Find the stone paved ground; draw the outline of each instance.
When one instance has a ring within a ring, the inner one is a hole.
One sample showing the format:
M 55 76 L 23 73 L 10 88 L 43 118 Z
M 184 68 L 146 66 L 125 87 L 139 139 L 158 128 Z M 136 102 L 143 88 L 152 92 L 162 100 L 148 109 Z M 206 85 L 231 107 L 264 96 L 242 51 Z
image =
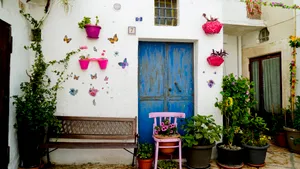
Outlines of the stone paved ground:
M 286 149 L 282 148 L 272 145 L 268 150 L 265 167 L 262 167 L 262 169 L 300 169 L 300 155 L 298 154 L 291 153 Z M 124 165 L 111 165 L 91 164 L 83 164 L 81 165 L 58 165 L 51 168 L 52 169 L 134 169 L 133 167 Z M 211 169 L 216 169 L 220 168 L 216 165 L 215 161 L 212 161 L 211 165 Z M 257 168 L 246 166 L 242 167 L 248 169 L 255 169 Z M 183 169 L 187 169 L 184 166 Z

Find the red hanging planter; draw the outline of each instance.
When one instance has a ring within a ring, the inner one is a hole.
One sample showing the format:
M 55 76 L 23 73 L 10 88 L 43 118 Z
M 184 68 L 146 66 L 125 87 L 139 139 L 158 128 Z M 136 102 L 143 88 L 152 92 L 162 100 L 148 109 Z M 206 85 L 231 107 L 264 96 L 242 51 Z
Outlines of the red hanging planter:
M 221 30 L 223 26 L 223 24 L 218 21 L 217 18 L 210 17 L 212 18 L 210 19 L 207 18 L 205 13 L 202 15 L 206 18 L 207 22 L 203 25 L 202 24 L 202 28 L 206 34 L 218 34 Z
M 212 66 L 219 66 L 224 62 L 224 58 L 223 57 L 229 54 L 225 52 L 227 51 L 220 49 L 222 50 L 218 51 L 213 50 L 213 51 L 209 57 L 207 59 L 208 63 Z

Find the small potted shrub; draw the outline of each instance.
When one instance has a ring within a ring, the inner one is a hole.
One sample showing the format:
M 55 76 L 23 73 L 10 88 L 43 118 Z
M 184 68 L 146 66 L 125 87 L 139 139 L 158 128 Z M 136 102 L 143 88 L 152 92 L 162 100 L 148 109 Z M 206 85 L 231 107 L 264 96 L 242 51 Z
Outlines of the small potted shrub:
M 82 55 L 81 54 L 79 61 L 80 66 L 82 70 L 86 70 L 88 68 L 90 60 L 89 57 L 89 55 L 86 56 Z
M 243 160 L 243 153 L 244 149 L 242 145 L 240 137 L 243 132 L 243 121 L 249 117 L 249 113 L 250 109 L 256 105 L 256 101 L 254 99 L 254 94 L 253 83 L 248 78 L 242 77 L 235 77 L 232 73 L 223 77 L 222 88 L 221 94 L 223 97 L 221 101 L 216 100 L 215 107 L 219 108 L 224 118 L 223 141 L 222 143 L 217 144 L 217 153 L 218 151 L 217 163 L 224 168 L 230 168 L 234 166 L 240 168 L 244 165 Z
M 222 128 L 221 126 L 216 124 L 214 119 L 213 119 L 212 115 L 206 116 L 197 115 L 190 118 L 186 119 L 186 123 L 182 126 L 186 134 L 180 138 L 184 139 L 183 140 L 183 147 L 188 147 L 187 152 L 186 161 L 187 159 L 187 165 L 191 168 L 206 168 L 210 166 L 210 161 L 211 157 L 212 149 L 215 145 L 216 141 L 220 141 L 222 132 Z
M 218 34 L 221 30 L 223 26 L 218 20 L 217 18 L 210 17 L 210 18 L 209 20 L 204 12 L 203 17 L 208 21 L 203 25 L 202 26 L 202 27 L 205 33 L 208 34 Z
M 158 161 L 158 167 L 157 165 L 158 169 L 177 169 L 178 167 L 178 163 L 172 160 L 162 160 Z
M 155 137 L 161 139 L 178 138 L 180 137 L 180 133 L 179 135 L 177 127 L 174 123 L 170 123 L 170 122 L 169 118 L 167 118 L 163 120 L 160 125 L 156 126 L 155 127 Z M 175 148 L 163 148 L 159 150 L 165 154 L 172 154 L 175 150 Z M 160 142 L 160 146 L 176 146 L 177 143 L 175 142 Z
M 284 126 L 284 115 L 281 111 L 280 113 L 272 113 L 271 124 L 268 124 L 268 128 L 270 128 L 271 132 L 271 134 L 274 138 L 274 140 L 277 146 L 283 147 L 287 147 L 286 136 L 286 134 L 283 128 Z
M 229 54 L 225 52 L 227 51 L 221 49 L 220 51 L 215 51 L 213 48 L 212 52 L 213 51 L 209 57 L 207 59 L 208 63 L 212 66 L 220 66 L 224 61 L 224 57 L 228 55 Z
M 79 28 L 83 29 L 84 28 L 85 28 L 87 35 L 88 38 L 92 38 L 95 39 L 99 38 L 100 31 L 101 27 L 99 25 L 98 27 L 99 20 L 97 15 L 96 17 L 96 21 L 95 25 L 92 25 L 91 22 L 91 18 L 89 17 L 84 17 L 82 21 L 78 23 Z
M 137 158 L 138 156 L 138 165 L 140 169 L 151 169 L 152 167 L 153 159 L 154 145 L 152 144 L 146 143 L 142 143 L 144 144 L 139 144 Z
M 263 119 L 262 118 L 255 115 L 255 116 L 244 120 L 244 125 L 245 127 L 244 132 L 242 136 L 242 140 L 243 146 L 245 149 L 245 161 L 248 165 L 256 167 L 260 167 L 264 166 L 267 150 L 270 146 L 268 138 L 263 134 L 264 131 L 269 129 L 265 126 L 267 125 Z

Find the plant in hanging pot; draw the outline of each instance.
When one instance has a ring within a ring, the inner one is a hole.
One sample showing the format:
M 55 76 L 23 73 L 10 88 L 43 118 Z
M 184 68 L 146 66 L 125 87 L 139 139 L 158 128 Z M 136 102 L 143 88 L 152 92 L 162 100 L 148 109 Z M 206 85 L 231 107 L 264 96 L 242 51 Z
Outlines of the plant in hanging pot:
M 138 165 L 139 169 L 151 169 L 152 167 L 153 160 L 154 146 L 153 144 L 145 143 L 141 144 L 139 144 L 137 155 L 138 161 Z
M 102 56 L 104 56 L 98 59 L 98 63 L 100 67 L 100 69 L 105 70 L 107 66 L 108 63 L 108 59 L 104 57 L 105 53 L 103 51 Z
M 227 51 L 221 49 L 220 51 L 216 51 L 213 49 L 211 54 L 207 59 L 208 63 L 212 66 L 220 66 L 224 61 L 224 57 L 228 55 L 229 54 L 225 52 Z
M 220 109 L 224 119 L 223 141 L 224 142 L 217 144 L 217 153 L 218 151 L 217 163 L 224 168 L 230 168 L 234 166 L 238 168 L 243 167 L 243 148 L 241 142 L 240 137 L 243 132 L 243 121 L 247 119 L 250 115 L 249 113 L 251 108 L 253 108 L 256 103 L 254 99 L 254 94 L 253 83 L 248 78 L 242 77 L 235 77 L 232 73 L 223 77 L 222 88 L 221 94 L 223 97 L 221 101 L 217 101 L 214 106 Z
M 65 58 L 58 61 L 54 60 L 49 62 L 45 62 L 45 58 L 43 52 L 41 42 L 39 37 L 35 37 L 29 46 L 25 46 L 25 50 L 32 50 L 35 54 L 35 58 L 30 70 L 25 72 L 29 78 L 29 82 L 23 82 L 20 84 L 21 94 L 13 96 L 13 104 L 16 108 L 16 122 L 14 126 L 16 128 L 18 137 L 18 148 L 20 159 L 19 168 L 34 168 L 39 167 L 41 159 L 45 152 L 39 149 L 39 145 L 44 143 L 46 135 L 50 131 L 59 134 L 61 125 L 54 114 L 56 112 L 57 94 L 58 90 L 62 88 L 62 83 L 66 80 L 65 73 L 68 67 L 68 62 L 71 56 L 80 52 L 80 49 L 67 53 Z M 32 18 L 30 14 L 26 14 L 21 11 L 21 14 L 31 23 L 35 30 L 40 30 L 37 32 L 41 32 L 41 26 L 44 21 L 38 21 Z M 53 83 L 47 73 L 50 68 L 57 77 Z M 50 67 L 56 64 L 63 64 L 63 70 L 57 70 Z M 33 36 L 40 36 L 40 34 L 36 34 Z
M 78 23 L 79 28 L 81 28 L 81 29 L 85 28 L 87 35 L 88 38 L 97 39 L 99 38 L 99 36 L 101 28 L 102 27 L 98 26 L 99 22 L 98 16 L 96 16 L 96 21 L 95 25 L 92 25 L 91 22 L 91 18 L 89 17 L 84 17 L 82 21 Z
M 187 152 L 187 156 L 186 158 L 188 167 L 193 168 L 208 168 L 210 165 L 210 161 L 211 157 L 212 149 L 215 145 L 215 143 L 221 139 L 222 130 L 221 126 L 216 124 L 214 119 L 213 119 L 212 115 L 206 116 L 202 116 L 198 114 L 198 115 L 186 119 L 186 123 L 182 126 L 186 134 L 182 136 L 181 137 L 183 141 L 183 147 L 188 147 Z
M 82 70 L 86 70 L 88 68 L 90 61 L 89 55 L 86 56 L 82 55 L 78 58 L 80 58 L 79 61 L 80 66 Z
M 163 120 L 160 125 L 155 126 L 155 137 L 161 139 L 178 138 L 180 137 L 180 134 L 178 132 L 178 131 L 177 127 L 175 123 L 171 123 L 169 119 L 170 118 L 167 118 Z M 165 154 L 172 154 L 175 150 L 175 148 L 163 148 L 159 150 Z M 176 146 L 177 143 L 175 142 L 160 142 L 160 146 Z
M 210 17 L 210 18 L 209 20 L 204 12 L 203 16 L 207 21 L 203 26 L 202 24 L 202 28 L 206 34 L 218 34 L 221 30 L 223 26 L 223 24 L 219 22 L 217 18 Z
M 242 138 L 243 147 L 245 148 L 245 162 L 249 165 L 255 167 L 261 167 L 265 165 L 265 161 L 267 150 L 270 146 L 269 141 L 266 135 L 263 134 L 264 131 L 268 130 L 267 125 L 264 120 L 256 115 L 254 117 L 250 117 L 244 120 L 244 129 L 243 133 Z
M 297 96 L 296 98 L 295 109 L 293 113 L 291 109 L 292 108 L 286 109 L 285 113 L 286 125 L 285 124 L 284 129 L 286 132 L 286 136 L 289 149 L 291 152 L 300 153 L 300 96 Z

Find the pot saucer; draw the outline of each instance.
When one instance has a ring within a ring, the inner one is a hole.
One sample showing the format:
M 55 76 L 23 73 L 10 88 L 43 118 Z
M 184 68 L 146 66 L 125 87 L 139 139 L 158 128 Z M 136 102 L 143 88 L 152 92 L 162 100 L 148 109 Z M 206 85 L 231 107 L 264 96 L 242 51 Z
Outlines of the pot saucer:
M 210 169 L 211 165 L 209 163 L 208 167 L 204 168 L 194 168 L 187 165 L 184 165 L 189 169 Z
M 222 169 L 241 169 L 244 165 L 244 163 L 243 163 L 240 165 L 230 166 L 222 164 L 218 162 L 217 161 L 217 165 Z

